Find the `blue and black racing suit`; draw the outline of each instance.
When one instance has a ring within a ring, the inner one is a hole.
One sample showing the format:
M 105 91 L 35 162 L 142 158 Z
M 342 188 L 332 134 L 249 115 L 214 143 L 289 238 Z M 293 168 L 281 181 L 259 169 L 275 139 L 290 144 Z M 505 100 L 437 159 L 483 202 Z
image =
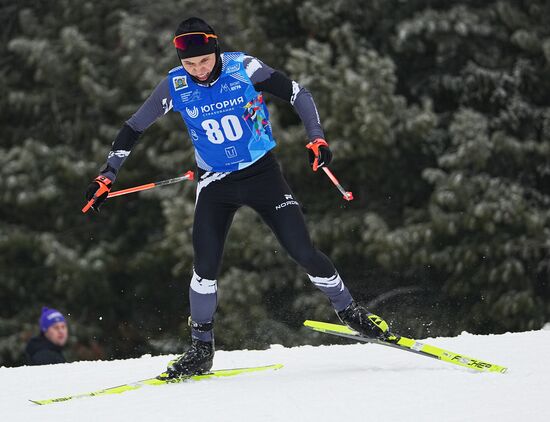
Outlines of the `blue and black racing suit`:
M 226 52 L 221 55 L 222 67 L 220 76 L 208 85 L 197 84 L 181 66 L 171 70 L 136 113 L 126 122 L 114 142 L 102 174 L 113 180 L 141 133 L 156 120 L 172 109 L 179 112 L 186 124 L 194 147 L 199 172 L 193 230 L 194 267 L 189 290 L 192 321 L 200 325 L 210 326 L 217 306 L 217 281 L 226 237 L 234 215 L 241 206 L 248 206 L 255 210 L 272 230 L 281 244 L 293 259 L 306 270 L 311 281 L 327 295 L 336 311 L 344 310 L 353 300 L 331 261 L 312 244 L 299 204 L 283 176 L 278 163 L 271 152 L 276 144 L 272 134 L 268 111 L 263 98 L 263 92 L 270 93 L 292 104 L 303 122 L 309 139 L 325 138 L 311 93 L 297 83 L 253 57 L 239 52 Z M 192 336 L 206 342 L 213 338 L 212 330 L 192 329 Z

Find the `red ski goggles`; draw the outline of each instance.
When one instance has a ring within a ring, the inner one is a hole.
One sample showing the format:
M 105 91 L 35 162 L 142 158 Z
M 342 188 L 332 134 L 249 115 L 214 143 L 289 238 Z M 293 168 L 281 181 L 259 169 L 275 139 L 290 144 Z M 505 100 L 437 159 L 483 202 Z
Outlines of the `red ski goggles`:
M 208 44 L 210 38 L 217 39 L 217 35 L 213 34 L 209 34 L 201 32 L 194 32 L 177 35 L 173 40 L 174 45 L 177 49 L 185 51 L 190 45 L 204 45 Z

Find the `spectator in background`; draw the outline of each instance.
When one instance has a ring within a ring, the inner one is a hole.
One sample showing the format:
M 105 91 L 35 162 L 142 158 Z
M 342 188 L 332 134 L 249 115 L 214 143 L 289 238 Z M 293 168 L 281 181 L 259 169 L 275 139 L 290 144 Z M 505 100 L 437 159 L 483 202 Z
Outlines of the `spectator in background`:
M 31 338 L 25 349 L 28 365 L 45 365 L 50 364 L 65 363 L 66 361 L 62 353 L 62 350 L 68 339 L 68 327 L 64 316 L 58 311 L 54 309 L 43 307 L 40 319 L 39 318 L 40 335 Z

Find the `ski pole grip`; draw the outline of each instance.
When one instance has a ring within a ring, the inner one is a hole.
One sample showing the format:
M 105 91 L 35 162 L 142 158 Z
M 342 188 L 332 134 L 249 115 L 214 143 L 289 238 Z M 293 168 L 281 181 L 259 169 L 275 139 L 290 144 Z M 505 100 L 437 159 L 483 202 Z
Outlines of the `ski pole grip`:
M 324 139 L 318 138 L 306 144 L 306 148 L 311 150 L 312 151 L 314 156 L 314 160 L 312 166 L 313 171 L 315 172 L 318 170 L 319 166 L 320 151 L 319 150 L 320 146 L 324 146 L 328 147 L 328 144 Z
M 98 183 L 99 187 L 92 198 L 88 201 L 86 205 L 82 208 L 82 212 L 85 213 L 91 208 L 98 198 L 99 197 L 105 193 L 110 191 L 109 187 L 103 183 Z

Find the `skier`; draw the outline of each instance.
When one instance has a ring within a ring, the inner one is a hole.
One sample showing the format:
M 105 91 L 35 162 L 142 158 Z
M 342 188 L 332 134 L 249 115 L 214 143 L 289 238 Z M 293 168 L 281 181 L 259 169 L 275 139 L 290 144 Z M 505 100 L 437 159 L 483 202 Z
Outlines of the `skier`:
M 270 151 L 276 146 L 262 92 L 267 92 L 293 105 L 304 125 L 309 139 L 309 159 L 313 170 L 331 163 L 332 154 L 326 141 L 315 104 L 310 93 L 296 82 L 256 58 L 241 52 L 220 52 L 217 33 L 200 18 L 189 18 L 179 24 L 173 40 L 181 65 L 171 70 L 136 113 L 125 123 L 114 141 L 106 163 L 100 174 L 88 187 L 86 200 L 94 199 L 93 208 L 97 211 L 106 198 L 119 170 L 143 131 L 171 109 L 179 112 L 185 122 L 195 149 L 198 175 L 193 231 L 194 265 L 189 291 L 192 344 L 184 354 L 168 364 L 167 371 L 160 377 L 173 378 L 206 372 L 211 369 L 214 355 L 214 315 L 217 305 L 217 281 L 225 240 L 235 212 L 243 205 L 249 206 L 260 215 L 292 258 L 305 269 L 310 279 L 328 298 L 342 322 L 358 332 L 373 338 L 385 338 L 389 333 L 387 323 L 356 303 L 329 258 L 313 246 L 300 207 L 282 174 L 278 163 Z
M 26 347 L 25 352 L 28 365 L 45 365 L 50 364 L 65 363 L 66 361 L 62 351 L 68 340 L 68 329 L 65 317 L 60 312 L 55 309 L 43 307 L 39 321 L 40 334 L 31 338 Z

